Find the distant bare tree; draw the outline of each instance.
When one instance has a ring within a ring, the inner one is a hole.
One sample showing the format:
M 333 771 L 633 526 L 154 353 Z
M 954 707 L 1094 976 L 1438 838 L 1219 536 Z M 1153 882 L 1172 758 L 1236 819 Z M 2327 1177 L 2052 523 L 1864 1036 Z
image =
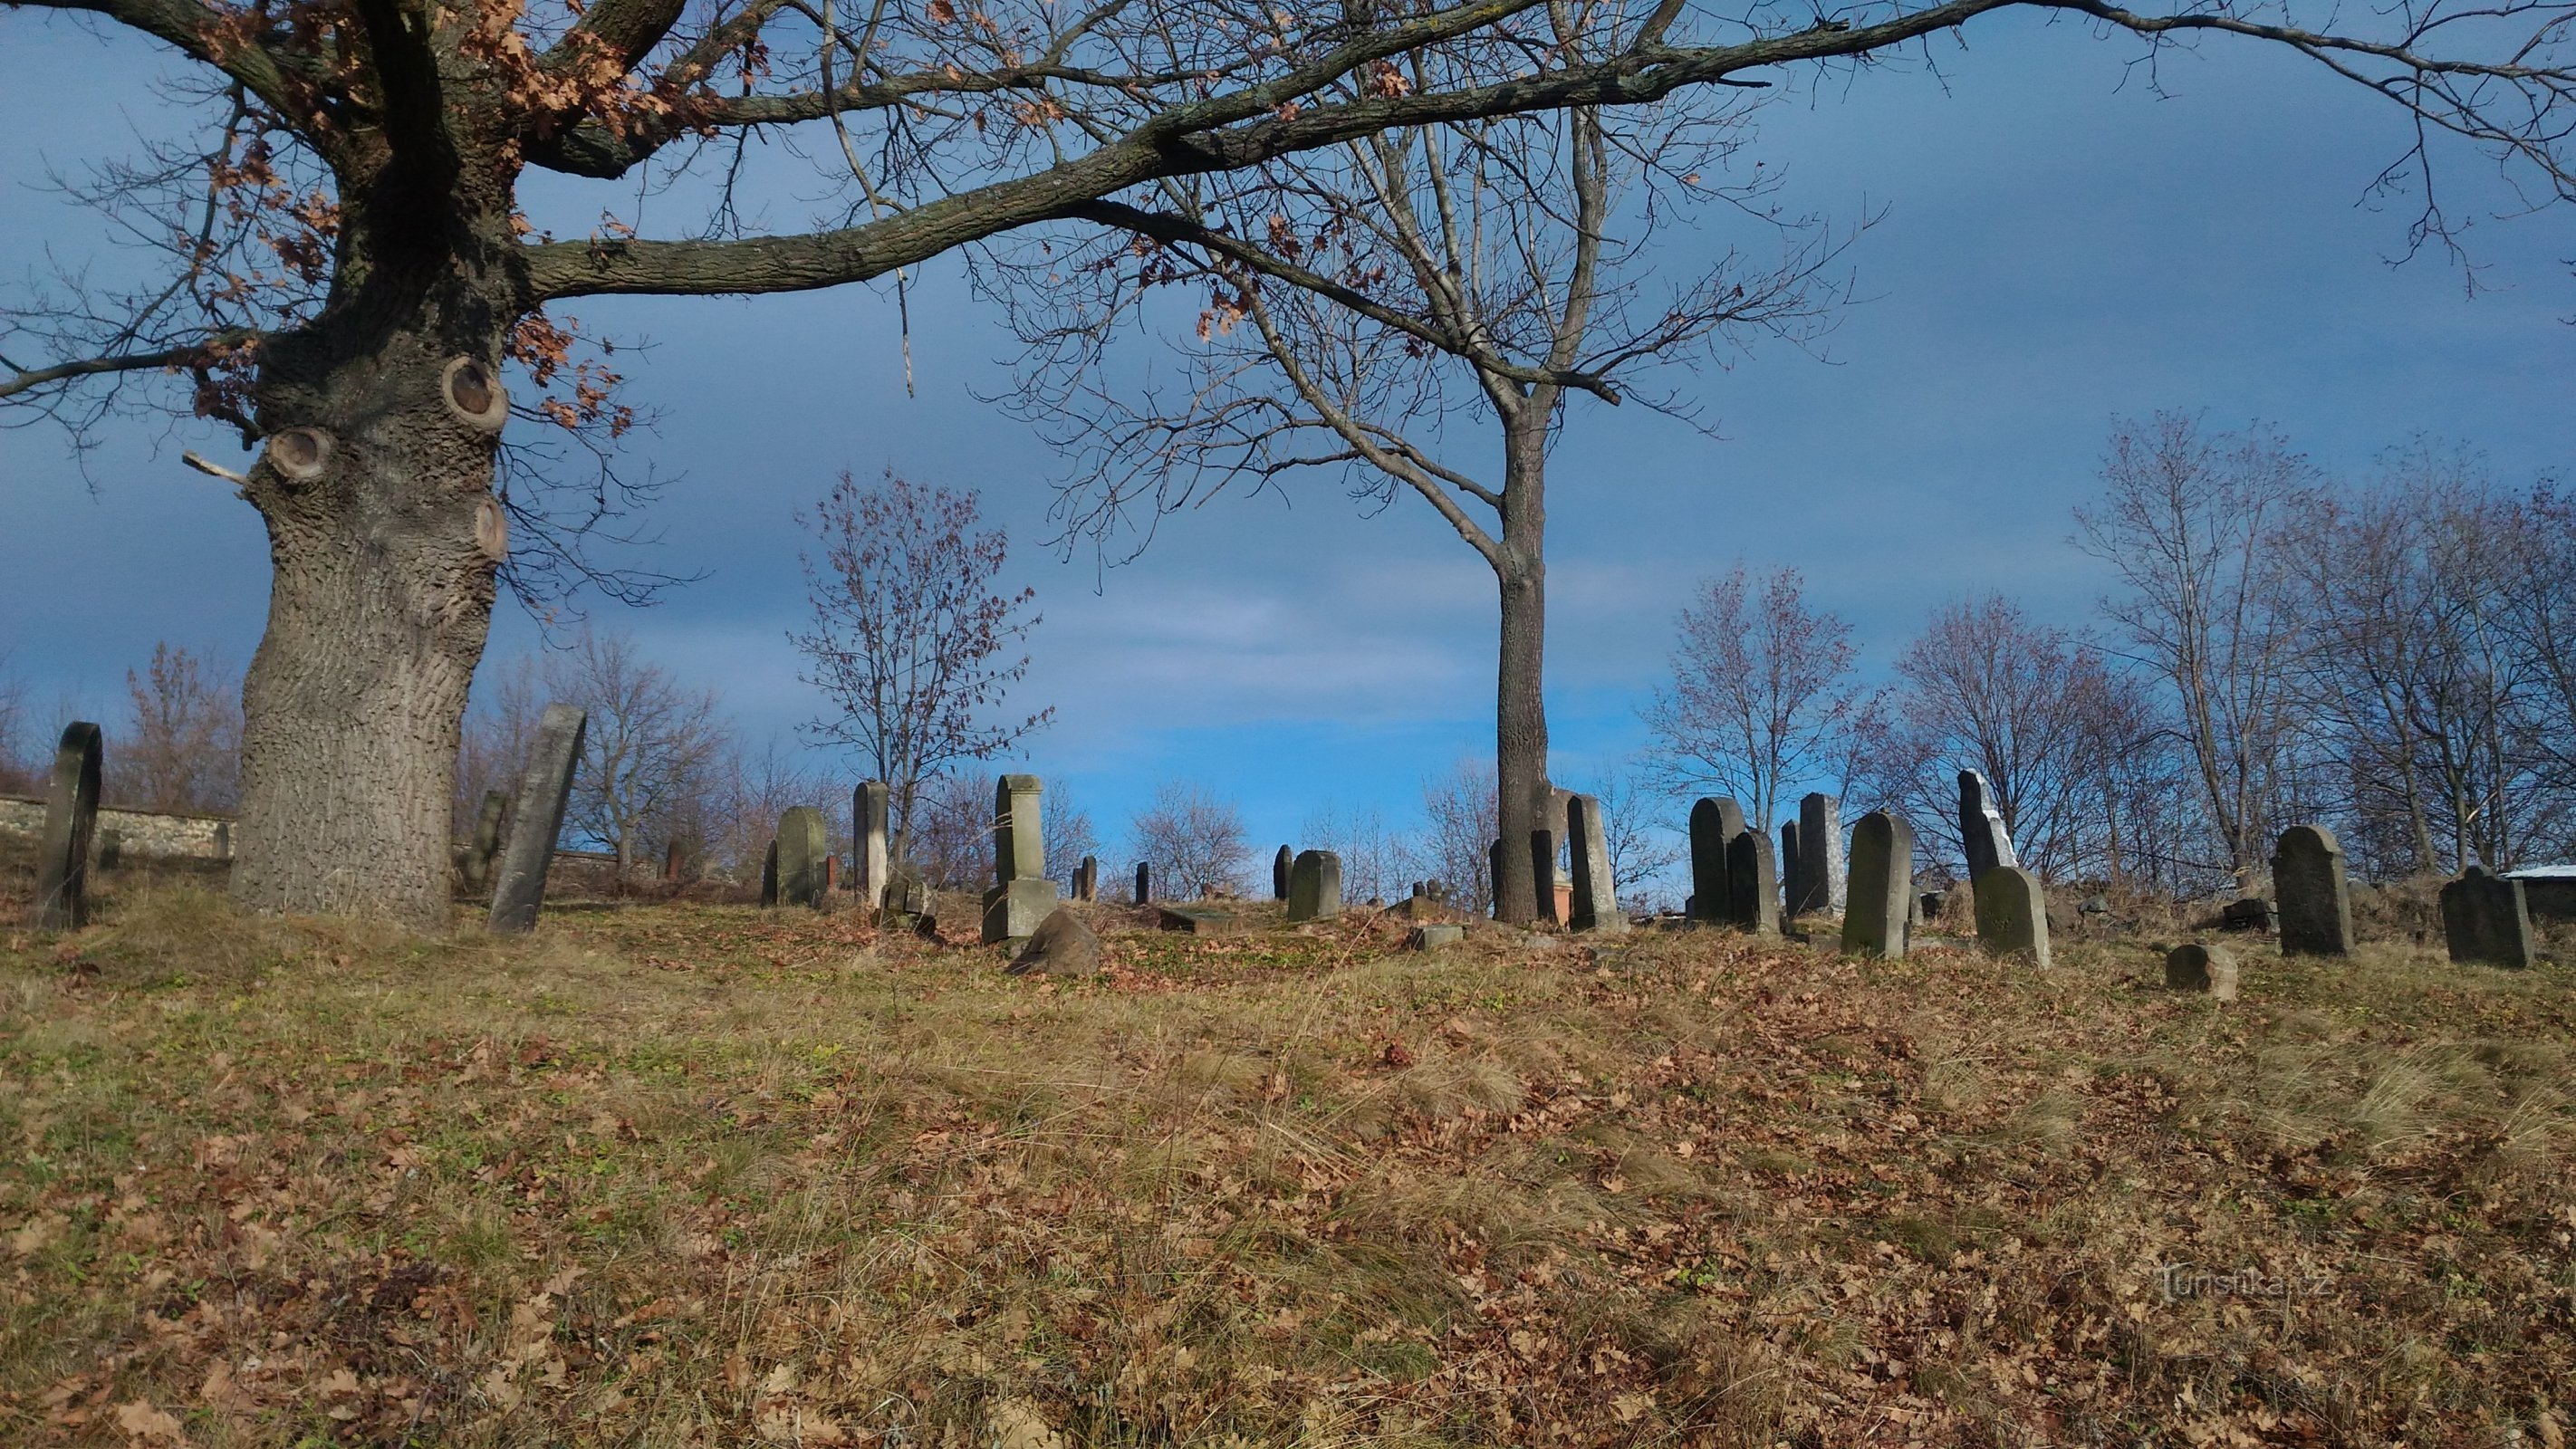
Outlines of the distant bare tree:
M 2576 500 L 2544 480 L 2518 504 L 2511 549 L 2501 563 L 2507 606 L 2503 627 L 2521 654 L 2529 684 L 2527 697 L 2534 765 L 2560 800 L 2576 797 Z
M 1453 900 L 1482 912 L 1491 910 L 1490 848 L 1499 837 L 1494 776 L 1490 762 L 1462 761 L 1448 775 L 1425 780 L 1422 790 L 1426 823 L 1423 848 L 1427 867 L 1451 888 Z
M 1067 879 L 1085 855 L 1097 855 L 1100 843 L 1092 818 L 1076 805 L 1069 789 L 1058 783 L 1049 783 L 1041 800 L 1041 832 L 1048 871 L 1056 877 Z
M 995 593 L 993 583 L 1007 560 L 1007 537 L 1001 529 L 981 530 L 978 494 L 913 483 L 889 473 L 878 487 L 862 487 L 847 473 L 801 522 L 821 539 L 822 556 L 801 555 L 812 613 L 812 630 L 788 636 L 809 661 L 805 680 L 823 692 L 833 712 L 805 727 L 812 738 L 857 749 L 890 790 L 890 828 L 897 857 L 903 852 L 920 783 L 960 765 L 1001 755 L 1053 718 L 1049 707 L 1014 722 L 988 723 L 984 718 L 1025 674 L 1028 657 L 1007 658 L 1041 618 L 1022 614 L 1035 592 Z
M 9 652 L 0 648 L 0 792 L 21 794 L 34 793 L 38 781 L 36 730 L 28 704 L 28 686 L 15 671 Z
M 1639 790 L 1631 767 L 1611 771 L 1598 783 L 1594 792 L 1602 810 L 1604 834 L 1615 890 L 1633 909 L 1652 910 L 1668 903 L 1665 892 L 1649 889 L 1662 881 L 1666 872 L 1687 857 L 1686 837 L 1658 821 L 1658 808 L 1666 802 L 1659 792 Z
M 906 858 L 933 887 L 952 890 L 978 889 L 993 882 L 995 781 L 988 777 L 949 772 L 918 782 L 905 845 Z
M 1137 860 L 1150 863 L 1160 890 L 1183 896 L 1196 895 L 1209 886 L 1240 889 L 1252 854 L 1247 831 L 1238 809 L 1195 782 L 1169 782 L 1158 788 L 1152 804 L 1132 820 L 1129 830 L 1130 850 Z
M 238 788 L 241 732 L 239 681 L 196 654 L 159 642 L 144 672 L 127 672 L 129 703 L 127 730 L 109 755 L 109 791 L 118 802 L 154 810 L 216 812 L 234 809 Z
M 1741 564 L 1706 585 L 1680 615 L 1670 683 L 1660 687 L 1642 715 L 1657 742 L 1648 782 L 1676 796 L 1710 790 L 1736 798 L 1749 821 L 1766 829 L 1778 821 L 1791 789 L 1830 770 L 1835 740 L 1849 725 L 1857 702 L 1850 682 L 1857 654 L 1850 625 L 1836 614 L 1809 606 L 1798 570 L 1781 567 L 1755 581 Z
M 716 788 L 720 764 L 733 745 L 731 731 L 720 717 L 714 692 L 682 685 L 667 669 L 642 659 L 630 637 L 583 628 L 564 650 L 549 654 L 540 668 L 549 700 L 577 704 L 589 713 L 583 753 L 566 816 L 567 830 L 616 853 L 621 880 L 681 833 L 681 821 L 700 815 L 699 800 Z
M 1373 807 L 1356 807 L 1335 804 L 1311 812 L 1300 826 L 1297 847 L 1332 851 L 1339 858 L 1344 896 L 1351 900 L 1396 899 L 1409 893 L 1411 881 L 1424 878 L 1425 860 L 1415 842 L 1387 826 L 1380 811 Z
M 475 823 L 485 794 L 492 789 L 515 794 L 546 700 L 536 658 L 521 653 L 506 660 L 489 655 L 475 682 L 472 707 L 463 722 L 452 812 L 452 830 L 459 839 L 467 836 Z

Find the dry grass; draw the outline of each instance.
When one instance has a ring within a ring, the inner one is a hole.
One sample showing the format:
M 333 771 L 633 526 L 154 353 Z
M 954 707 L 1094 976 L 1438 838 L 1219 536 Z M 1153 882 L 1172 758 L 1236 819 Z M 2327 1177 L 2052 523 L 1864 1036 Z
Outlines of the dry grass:
M 2047 976 L 1950 949 L 1877 965 L 1711 933 L 1394 954 L 1393 923 L 1206 940 L 1117 930 L 1102 981 L 1006 980 L 993 950 L 874 935 L 840 920 L 696 905 L 560 913 L 534 941 L 411 941 L 339 924 L 245 920 L 185 885 L 130 891 L 97 927 L 58 941 L 0 934 L 0 1437 L 0 1443 L 1086 1445 L 2556 1443 L 2576 1385 L 2576 1127 L 2568 972 L 2452 969 L 2411 946 L 2372 947 L 2350 963 L 2247 958 L 2241 1003 L 2165 994 L 2152 943 L 2071 943 Z

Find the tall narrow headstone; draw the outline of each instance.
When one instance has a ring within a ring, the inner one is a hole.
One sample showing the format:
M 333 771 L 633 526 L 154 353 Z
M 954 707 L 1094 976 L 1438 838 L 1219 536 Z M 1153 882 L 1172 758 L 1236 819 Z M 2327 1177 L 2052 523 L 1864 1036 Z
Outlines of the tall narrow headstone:
M 853 841 L 851 893 L 861 914 L 872 914 L 885 909 L 892 878 L 889 836 L 891 791 L 886 781 L 871 780 L 860 783 L 853 791 Z
M 1902 957 L 1908 952 L 1914 904 L 1912 885 L 1914 838 L 1909 822 L 1888 811 L 1873 811 L 1856 823 L 1852 835 L 1848 898 L 1843 918 L 1842 945 L 1844 952 L 1886 958 Z
M 828 829 L 820 810 L 810 806 L 795 806 L 783 813 L 777 826 L 778 866 L 778 896 L 781 905 L 819 909 L 826 904 L 825 861 L 828 854 Z
M 1289 895 L 1294 854 L 1288 845 L 1280 845 L 1273 859 L 1272 880 L 1275 899 L 1285 901 Z
M 2350 954 L 2353 942 L 2345 856 L 2334 836 L 2321 826 L 2294 825 L 2279 836 L 2272 865 L 2280 949 L 2284 956 L 2299 954 L 2338 956 Z
M 996 885 L 983 896 L 982 938 L 987 944 L 1029 938 L 1057 905 L 1060 895 L 1057 885 L 1045 875 L 1041 809 L 1042 781 L 1033 774 L 1004 775 L 997 785 L 994 828 Z
M 1502 919 L 1504 914 L 1503 888 L 1508 853 L 1505 840 L 1497 839 L 1489 845 L 1487 882 L 1491 916 L 1495 919 Z
M 1319 850 L 1308 850 L 1298 853 L 1292 863 L 1286 919 L 1292 923 L 1339 916 L 1342 911 L 1341 866 L 1336 853 Z
M 541 910 L 548 874 L 586 734 L 587 712 L 576 706 L 556 702 L 544 708 L 535 742 L 516 793 L 515 816 L 495 880 L 487 929 L 502 934 L 523 934 L 533 930 Z
M 1136 905 L 1148 904 L 1152 898 L 1150 889 L 1151 883 L 1150 864 L 1145 862 L 1139 862 L 1134 868 L 1134 897 Z
M 2050 964 L 2050 940 L 2044 891 L 2036 876 L 2019 867 L 2003 866 L 1974 879 L 1971 884 L 1981 948 L 1991 955 L 2024 956 L 2043 969 Z
M 1568 800 L 1568 837 L 1573 863 L 1574 887 L 1570 926 L 1575 930 L 1611 934 L 1625 931 L 1630 924 L 1619 908 L 1606 836 L 1605 821 L 1597 797 L 1574 793 Z
M 87 924 L 87 870 L 101 792 L 103 737 L 98 724 L 76 721 L 63 730 L 49 782 L 34 905 L 34 924 L 38 929 L 66 931 Z
M 1707 922 L 1740 922 L 1744 906 L 1734 898 L 1730 857 L 1733 840 L 1746 832 L 1741 809 L 1732 798 L 1703 798 L 1694 803 L 1688 817 L 1688 832 L 1692 887 L 1690 918 Z
M 1767 834 L 1758 830 L 1748 830 L 1738 835 L 1729 845 L 1729 871 L 1732 895 L 1738 912 L 1735 925 L 1756 935 L 1777 936 L 1780 931 L 1780 899 L 1771 844 Z
M 1098 894 L 1098 864 L 1095 856 L 1086 855 L 1079 866 L 1081 884 L 1076 898 L 1084 902 L 1096 902 Z
M 760 905 L 764 908 L 774 908 L 780 904 L 780 855 L 779 842 L 774 838 L 767 843 L 760 883 Z
M 1845 908 L 1847 887 L 1838 798 L 1820 793 L 1810 793 L 1801 800 L 1799 841 L 1802 854 L 1798 878 L 1806 899 L 1800 909 L 1839 913 Z
M 1976 770 L 1961 770 L 1958 775 L 1960 826 L 1970 880 L 1997 866 L 2016 866 L 2020 865 L 2006 826 L 1984 776 Z
M 1786 920 L 1797 914 L 1804 899 L 1805 886 L 1801 878 L 1802 855 L 1797 821 L 1781 823 L 1778 830 L 1780 844 L 1777 859 L 1782 891 L 1781 917 Z
M 2473 863 L 2463 875 L 2442 888 L 2438 897 L 2449 955 L 2454 963 L 2483 963 L 2518 969 L 2529 967 L 2536 956 L 2523 881 L 2495 875 Z

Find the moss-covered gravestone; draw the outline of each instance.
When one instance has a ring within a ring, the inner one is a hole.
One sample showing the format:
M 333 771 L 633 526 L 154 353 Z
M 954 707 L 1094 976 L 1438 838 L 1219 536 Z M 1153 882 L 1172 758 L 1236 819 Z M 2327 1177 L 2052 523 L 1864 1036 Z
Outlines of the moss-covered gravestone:
M 2050 942 L 2044 890 L 2036 876 L 2019 867 L 1997 867 L 1971 881 L 1980 945 L 1990 955 L 2025 957 L 2042 969 L 2050 965 Z
M 1777 936 L 1780 932 L 1780 893 L 1770 839 L 1765 832 L 1747 829 L 1729 843 L 1728 862 L 1735 924 L 1742 930 L 1761 936 Z
M 2284 956 L 2300 954 L 2341 956 L 2350 954 L 2353 942 L 2345 856 L 2332 833 L 2321 826 L 2297 825 L 2281 833 L 2271 862 L 2280 949 Z

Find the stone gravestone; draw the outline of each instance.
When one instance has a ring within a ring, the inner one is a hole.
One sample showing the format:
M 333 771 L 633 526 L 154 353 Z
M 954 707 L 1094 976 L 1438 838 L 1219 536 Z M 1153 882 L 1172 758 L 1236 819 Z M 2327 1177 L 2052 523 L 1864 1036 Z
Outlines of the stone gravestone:
M 1084 903 L 1096 902 L 1098 895 L 1098 864 L 1095 856 L 1085 855 L 1079 867 L 1080 886 L 1076 898 Z
M 2492 874 L 2481 865 L 2471 865 L 2462 876 L 2441 888 L 2439 902 L 2450 959 L 2455 963 L 2483 963 L 2519 969 L 2532 965 L 2535 953 L 2523 881 Z
M 1728 856 L 1731 895 L 1738 913 L 1734 923 L 1740 928 L 1757 935 L 1776 936 L 1780 933 L 1780 899 L 1770 838 L 1760 830 L 1746 830 L 1730 842 Z
M 892 878 L 892 861 L 890 851 L 890 787 L 884 781 L 868 780 L 855 787 L 853 794 L 853 843 L 851 891 L 858 909 L 864 916 L 886 909 Z
M 1914 839 L 1910 826 L 1900 815 L 1875 810 L 1858 821 L 1853 829 L 1848 902 L 1843 918 L 1842 949 L 1848 953 L 1885 958 L 1904 957 L 1910 944 Z
M 63 730 L 49 782 L 34 901 L 33 924 L 40 930 L 74 930 L 86 924 L 88 905 L 86 892 L 89 857 L 101 795 L 103 736 L 98 724 L 76 721 Z
M 760 884 L 760 905 L 764 908 L 775 908 L 780 902 L 779 842 L 773 838 L 766 846 Z
M 1285 901 L 1289 896 L 1294 857 L 1291 847 L 1284 844 L 1277 849 L 1272 866 L 1272 879 L 1274 899 Z
M 2350 954 L 2353 941 L 2345 857 L 2333 835 L 2321 826 L 2299 825 L 2284 831 L 2278 839 L 2272 865 L 2280 948 L 2283 955 L 2303 954 L 2337 956 Z
M 2166 986 L 2171 990 L 2207 993 L 2217 1000 L 2231 1001 L 2237 999 L 2239 982 L 2238 967 L 2231 952 L 2223 945 L 2188 943 L 2171 950 L 2166 959 Z
M 1797 822 L 1782 822 L 1778 831 L 1780 843 L 1777 859 L 1783 894 L 1781 914 L 1784 920 L 1794 915 L 1803 896 L 1804 886 L 1800 878 L 1801 860 Z
M 782 813 L 775 836 L 778 850 L 778 898 L 781 905 L 821 909 L 827 904 L 825 866 L 828 855 L 828 828 L 821 811 L 810 806 L 795 806 Z
M 1730 798 L 1702 798 L 1694 803 L 1687 819 L 1692 888 L 1690 919 L 1706 922 L 1742 922 L 1743 906 L 1735 897 L 1729 854 L 1735 839 L 1747 832 L 1740 807 Z
M 1970 880 L 1997 866 L 2018 866 L 2018 860 L 2003 818 L 1993 801 L 1986 777 L 1974 770 L 1961 770 L 1958 775 L 1960 826 Z
M 1005 975 L 1018 976 L 1034 973 L 1060 975 L 1092 975 L 1101 970 L 1101 947 L 1096 935 L 1067 907 L 1059 905 L 1042 920 L 1016 958 L 1005 968 Z
M 1293 859 L 1286 917 L 1290 923 L 1338 917 L 1343 909 L 1340 861 L 1334 852 L 1307 849 Z
M 1134 868 L 1134 899 L 1136 904 L 1141 905 L 1149 903 L 1152 898 L 1150 888 L 1151 882 L 1150 867 L 1148 863 L 1140 862 Z
M 1630 924 L 1619 908 L 1601 808 L 1596 797 L 1575 793 L 1568 800 L 1568 837 L 1573 859 L 1574 891 L 1570 925 L 1573 930 L 1613 934 L 1625 931 Z
M 1502 888 L 1505 877 L 1507 855 L 1506 842 L 1497 838 L 1488 848 L 1488 891 L 1491 915 L 1498 920 L 1503 916 Z
M 1531 830 L 1529 844 L 1535 894 L 1536 921 L 1551 924 L 1563 924 L 1565 913 L 1560 911 L 1556 886 L 1560 873 L 1558 862 L 1563 844 L 1562 825 L 1543 825 Z
M 2036 876 L 2019 867 L 2001 866 L 1971 881 L 1980 946 L 1990 955 L 2026 957 L 2042 969 L 2050 965 L 2050 941 L 2044 890 Z
M 532 932 L 541 909 L 547 878 L 586 735 L 587 713 L 577 706 L 553 702 L 543 710 L 535 743 L 516 793 L 516 815 L 497 871 L 487 928 L 503 935 Z
M 1041 809 L 1042 782 L 1037 775 L 1015 774 L 1002 776 L 997 786 L 994 824 L 996 883 L 983 897 L 982 938 L 987 944 L 1027 939 L 1058 905 L 1059 889 L 1045 873 Z
M 1820 793 L 1810 793 L 1801 800 L 1798 838 L 1801 853 L 1797 880 L 1805 899 L 1791 912 L 1820 911 L 1838 914 L 1845 909 L 1847 888 L 1838 798 Z

